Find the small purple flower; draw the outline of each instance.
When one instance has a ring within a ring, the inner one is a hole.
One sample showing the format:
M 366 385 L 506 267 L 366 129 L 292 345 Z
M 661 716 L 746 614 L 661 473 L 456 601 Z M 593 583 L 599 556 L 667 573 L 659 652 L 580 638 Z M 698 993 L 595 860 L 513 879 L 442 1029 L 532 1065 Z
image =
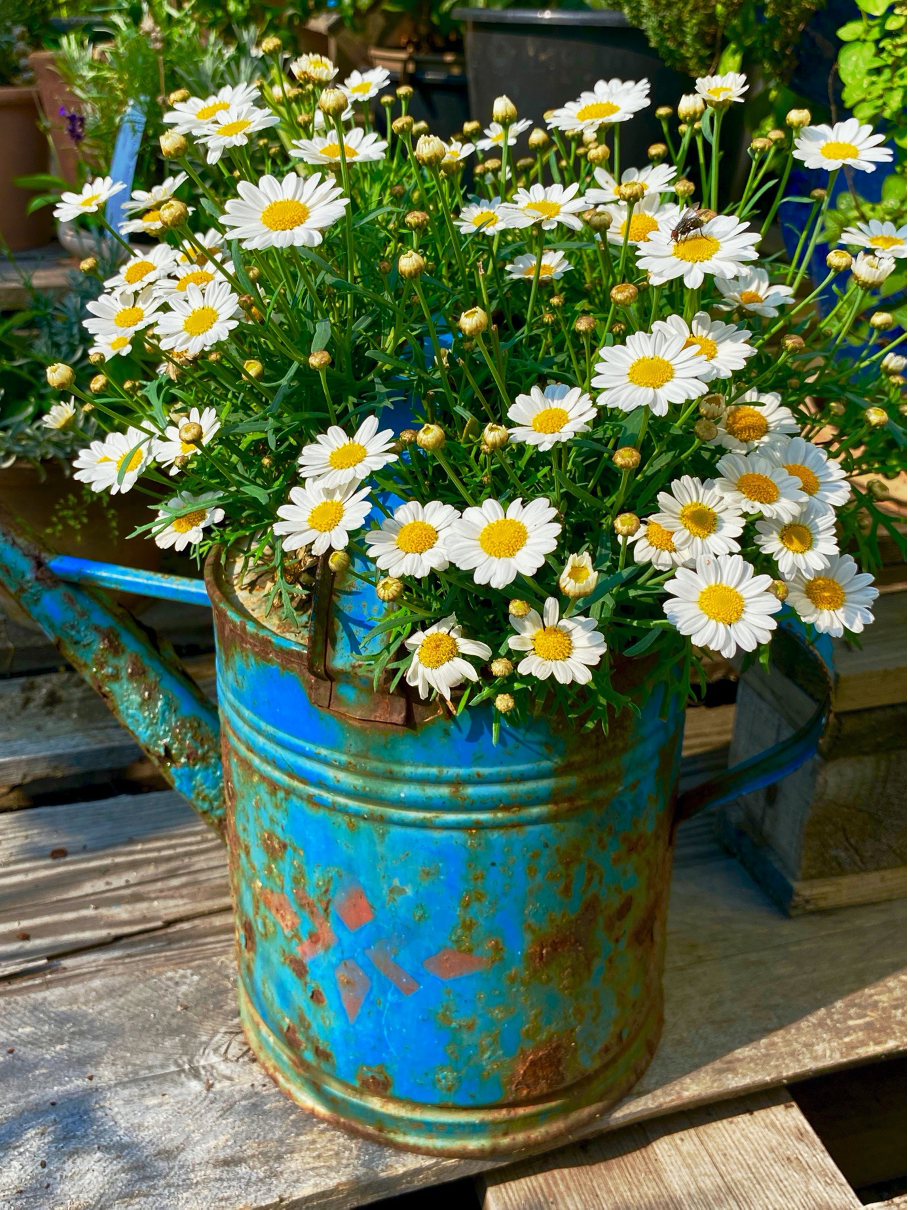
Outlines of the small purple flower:
M 74 144 L 80 143 L 85 138 L 85 120 L 84 116 L 76 111 L 67 110 L 65 106 L 61 106 L 58 114 L 66 119 L 66 127 L 68 136 Z

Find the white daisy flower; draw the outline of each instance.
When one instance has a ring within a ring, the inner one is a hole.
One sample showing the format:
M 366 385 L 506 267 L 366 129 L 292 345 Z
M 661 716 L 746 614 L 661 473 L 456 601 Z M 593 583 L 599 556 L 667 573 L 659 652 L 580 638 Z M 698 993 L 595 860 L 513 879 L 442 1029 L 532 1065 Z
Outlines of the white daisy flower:
M 846 166 L 868 172 L 873 172 L 878 164 L 892 161 L 893 151 L 878 145 L 885 142 L 884 134 L 874 134 L 872 126 L 859 123 L 858 119 L 853 117 L 832 126 L 826 125 L 808 126 L 799 131 L 795 139 L 794 158 L 803 162 L 808 169 L 822 169 L 833 171 Z
M 582 222 L 577 216 L 578 212 L 588 208 L 584 199 L 575 197 L 580 185 L 574 183 L 566 187 L 559 184 L 553 184 L 547 187 L 535 182 L 527 189 L 518 189 L 515 193 L 513 202 L 504 204 L 508 209 L 526 215 L 543 230 L 552 230 L 560 223 L 574 230 L 582 230 Z
M 593 89 L 582 92 L 579 98 L 555 110 L 546 121 L 549 128 L 558 128 L 569 132 L 578 131 L 596 130 L 601 126 L 625 121 L 649 105 L 649 80 L 625 81 L 615 78 L 609 80 L 598 80 Z
M 713 484 L 733 506 L 747 514 L 759 513 L 765 518 L 789 521 L 796 517 L 808 502 L 807 494 L 801 489 L 800 480 L 769 457 L 758 452 L 745 455 L 729 453 L 720 458 L 716 467 L 718 475 Z
M 633 546 L 633 554 L 636 564 L 651 563 L 660 571 L 665 571 L 677 566 L 693 566 L 693 558 L 676 548 L 672 531 L 666 528 L 652 516 L 643 521 L 636 533 L 629 539 Z
M 504 141 L 505 127 L 494 121 L 484 131 L 485 137 L 477 141 L 476 147 L 480 150 L 490 150 L 503 147 Z M 509 147 L 514 146 L 520 134 L 521 134 L 532 126 L 532 122 L 527 119 L 522 119 L 512 123 L 507 127 L 508 135 L 507 143 Z
M 154 444 L 154 454 L 156 460 L 161 466 L 171 466 L 170 475 L 175 476 L 182 468 L 175 463 L 178 458 L 188 458 L 198 452 L 199 448 L 208 444 L 221 427 L 215 409 L 211 407 L 204 408 L 201 413 L 197 407 L 192 407 L 187 416 L 177 424 L 170 425 L 166 428 L 164 437 L 156 440 Z M 187 423 L 197 425 L 201 428 L 202 434 L 195 442 L 186 442 L 180 436 L 180 428 Z
M 464 638 L 461 625 L 457 623 L 456 615 L 452 614 L 425 630 L 416 632 L 406 640 L 406 646 L 414 653 L 406 677 L 407 684 L 418 688 L 421 698 L 427 698 L 432 689 L 450 701 L 451 690 L 467 679 L 475 682 L 478 678 L 476 670 L 463 656 L 472 655 L 487 660 L 491 654 L 491 648 L 485 643 Z
M 350 532 L 362 528 L 373 505 L 368 499 L 369 487 L 360 488 L 358 481 L 350 479 L 336 487 L 329 487 L 323 482 L 308 482 L 302 487 L 293 487 L 289 494 L 291 503 L 279 507 L 276 514 L 282 519 L 272 527 L 276 536 L 284 535 L 282 546 L 284 550 L 292 551 L 311 544 L 311 554 L 320 555 L 331 549 L 343 549 L 348 545 Z
M 394 432 L 391 428 L 378 431 L 378 416 L 372 415 L 363 420 L 353 437 L 349 437 L 340 426 L 332 425 L 326 433 L 317 435 L 315 442 L 304 446 L 298 460 L 301 476 L 308 481 L 316 480 L 334 488 L 352 479 L 360 481 L 399 457 L 390 450 L 394 440 Z
M 900 355 L 893 353 L 887 353 L 882 360 L 880 364 L 880 368 L 883 373 L 889 375 L 895 375 L 902 374 L 908 366 L 908 359 Z
M 790 578 L 799 572 L 809 575 L 824 569 L 828 557 L 838 555 L 839 549 L 835 532 L 835 518 L 833 513 L 811 500 L 795 518 L 786 520 L 781 518 L 762 520 L 756 523 L 756 543 L 764 553 L 774 558 L 783 577 Z
M 752 388 L 737 398 L 734 402 L 716 422 L 719 430 L 718 435 L 710 444 L 721 445 L 735 453 L 745 453 L 789 435 L 797 434 L 798 425 L 791 411 L 781 405 L 779 394 L 775 392 L 761 393 Z
M 261 178 L 257 186 L 242 180 L 238 185 L 239 198 L 227 200 L 222 224 L 230 229 L 229 238 L 239 239 L 243 248 L 260 249 L 268 247 L 317 246 L 323 241 L 322 230 L 339 220 L 349 202 L 338 187 L 317 173 L 303 179 L 291 172 L 281 181 L 269 174 Z
M 455 221 L 461 233 L 468 235 L 479 233 L 489 235 L 494 235 L 505 229 L 530 226 L 533 220 L 530 216 L 502 204 L 499 198 L 495 198 L 490 202 L 474 203 L 464 207 Z
M 83 325 L 91 334 L 108 341 L 121 337 L 131 338 L 135 333 L 144 329 L 155 322 L 156 314 L 162 302 L 155 294 L 153 287 L 149 286 L 138 292 L 119 290 L 90 301 L 85 306 L 91 317 L 83 320 Z
M 908 226 L 904 225 L 897 229 L 894 223 L 871 219 L 868 223 L 858 222 L 857 226 L 844 229 L 839 243 L 871 249 L 877 255 L 883 255 L 903 259 L 908 258 Z
M 205 257 L 196 245 L 187 239 L 180 244 L 176 254 L 179 265 L 191 264 L 206 265 L 210 263 L 210 259 L 221 260 L 225 257 L 226 253 L 224 246 L 225 238 L 223 233 L 214 228 L 209 228 L 204 234 L 195 232 L 194 239 L 208 252 L 209 256 Z
M 548 249 L 543 251 L 540 262 L 539 281 L 545 281 L 557 280 L 574 267 L 566 259 L 561 251 Z M 506 271 L 510 280 L 525 280 L 532 281 L 535 274 L 537 257 L 533 254 L 524 254 L 516 257 L 512 263 L 506 265 Z
M 559 684 L 587 684 L 592 678 L 591 668 L 599 664 L 606 649 L 605 638 L 596 628 L 596 620 L 588 617 L 575 617 L 560 619 L 559 601 L 550 596 L 545 603 L 542 617 L 532 608 L 523 618 L 511 617 L 511 623 L 517 634 L 510 636 L 508 642 L 510 649 L 528 653 L 520 662 L 517 670 L 520 675 L 531 675 L 541 680 L 547 680 L 552 675 Z
M 797 573 L 786 581 L 790 592 L 787 601 L 803 620 L 814 625 L 818 631 L 840 638 L 845 629 L 857 634 L 874 619 L 869 607 L 879 594 L 873 584 L 873 575 L 859 572 L 854 559 L 849 555 L 835 555 L 828 558 L 824 567 L 815 574 Z
M 614 407 L 629 412 L 641 406 L 648 406 L 656 416 L 666 415 L 669 405 L 700 396 L 706 392 L 706 386 L 699 373 L 708 363 L 696 347 L 685 346 L 685 336 L 662 329 L 651 333 L 635 332 L 629 336 L 625 344 L 603 347 L 598 351 L 602 360 L 596 363 L 592 385 L 604 389 L 596 402 L 601 406 Z
M 687 559 L 729 554 L 740 549 L 737 540 L 743 529 L 744 521 L 740 510 L 717 488 L 705 484 L 697 478 L 686 475 L 670 483 L 670 492 L 660 492 L 657 498 L 660 510 L 652 519 L 671 532 L 677 551 Z
M 771 318 L 778 316 L 780 306 L 794 302 L 792 287 L 780 284 L 770 284 L 768 274 L 764 269 L 751 266 L 742 270 L 738 276 L 732 279 L 717 275 L 714 283 L 727 301 L 715 304 L 717 309 L 727 311 L 739 306 L 752 313 Z
M 696 569 L 679 568 L 674 578 L 665 583 L 665 589 L 674 599 L 664 602 L 663 609 L 669 619 L 681 634 L 690 636 L 694 644 L 717 652 L 726 658 L 731 658 L 737 650 L 752 651 L 760 644 L 769 641 L 777 621 L 771 616 L 782 608 L 782 603 L 769 590 L 773 578 L 767 575 L 754 575 L 754 568 L 739 555 L 697 558 Z
M 453 139 L 445 144 L 446 150 L 444 163 L 450 164 L 463 162 L 475 151 L 475 147 L 473 143 Z
M 450 564 L 445 550 L 445 537 L 451 525 L 460 515 L 455 508 L 435 500 L 424 506 L 412 500 L 397 508 L 392 517 L 383 520 L 379 529 L 373 529 L 366 536 L 369 556 L 374 559 L 378 567 L 397 577 L 404 575 L 423 577 L 434 571 L 445 571 Z
M 505 510 L 497 500 L 487 499 L 478 507 L 469 507 L 453 525 L 445 543 L 449 559 L 461 570 L 473 571 L 475 584 L 488 584 L 495 589 L 502 589 L 520 574 L 532 576 L 545 561 L 545 556 L 555 549 L 561 525 L 553 520 L 557 511 L 544 496 L 524 504 L 521 498 L 516 499 Z
M 207 162 L 211 164 L 218 163 L 225 150 L 239 146 L 245 146 L 252 135 L 279 124 L 280 117 L 270 111 L 250 104 L 232 107 L 220 113 L 197 134 L 197 141 L 207 147 Z
M 853 278 L 862 289 L 868 290 L 877 288 L 886 280 L 895 269 L 896 263 L 894 258 L 888 255 L 876 255 L 862 250 L 858 254 L 851 267 L 851 273 Z
M 382 160 L 385 156 L 388 144 L 374 132 L 367 132 L 361 128 L 355 127 L 344 133 L 343 149 L 347 164 L 374 162 Z M 339 164 L 341 148 L 336 132 L 326 136 L 317 135 L 310 139 L 300 139 L 293 144 L 288 154 L 310 164 Z
M 800 436 L 790 437 L 774 437 L 761 451 L 778 462 L 787 472 L 798 479 L 801 489 L 809 499 L 823 506 L 830 512 L 847 501 L 850 495 L 850 488 L 844 471 L 838 462 L 830 459 L 826 451 Z
M 718 378 L 728 378 L 744 367 L 748 359 L 758 351 L 749 344 L 751 332 L 736 325 L 711 320 L 707 312 L 700 311 L 694 316 L 689 327 L 681 316 L 673 315 L 664 320 L 657 320 L 653 325 L 653 331 L 662 330 L 669 334 L 685 336 L 684 347 L 693 347 L 706 359 L 707 365 L 697 373 L 701 381 L 708 382 Z
M 624 170 L 621 175 L 621 184 L 632 183 L 642 184 L 645 189 L 644 200 L 653 194 L 658 195 L 665 192 L 673 192 L 674 188 L 672 183 L 678 171 L 671 164 L 659 164 L 639 169 L 631 167 Z M 598 167 L 594 169 L 594 178 L 599 186 L 588 189 L 585 195 L 585 200 L 589 205 L 619 203 L 621 199 L 618 193 L 619 182 L 604 168 Z
M 53 405 L 41 420 L 41 424 L 49 429 L 58 431 L 67 428 L 73 421 L 76 415 L 77 409 L 75 397 L 71 397 L 68 402 L 59 402 Z
M 335 130 L 333 119 L 329 120 L 320 109 L 316 109 L 313 121 L 313 129 L 316 134 L 332 132 Z M 355 111 L 349 103 L 347 107 L 340 116 L 340 122 L 343 124 L 350 124 L 354 122 L 355 118 Z
M 290 70 L 297 79 L 320 84 L 328 84 L 337 76 L 338 69 L 331 59 L 323 55 L 311 53 L 305 53 L 290 63 Z
M 635 204 L 631 213 L 630 228 L 627 232 L 627 242 L 638 247 L 648 243 L 653 232 L 660 231 L 666 236 L 673 229 L 678 220 L 679 208 L 675 203 L 661 203 L 658 194 L 652 192 L 640 202 Z M 605 210 L 612 216 L 612 223 L 607 232 L 608 241 L 612 244 L 620 246 L 624 244 L 627 225 L 628 204 L 622 202 L 605 205 Z
M 132 340 L 130 335 L 122 335 L 110 336 L 96 335 L 94 343 L 89 350 L 89 355 L 101 354 L 105 362 L 116 356 L 126 356 L 132 351 Z
M 385 68 L 377 67 L 363 73 L 354 70 L 341 85 L 341 89 L 351 102 L 366 102 L 377 96 L 387 85 L 390 79 L 390 74 Z
M 558 584 L 561 591 L 571 599 L 578 599 L 593 592 L 598 582 L 599 574 L 593 567 L 591 555 L 588 551 L 580 554 L 573 553 L 568 556 L 567 562 L 559 577 Z
M 169 273 L 176 263 L 176 253 L 168 244 L 158 244 L 148 250 L 144 249 L 126 262 L 114 276 L 105 281 L 105 286 L 109 289 L 117 289 L 121 288 L 137 290 L 154 283 Z
M 216 261 L 208 261 L 203 265 L 175 263 L 171 273 L 155 282 L 155 290 L 159 295 L 166 298 L 174 294 L 184 294 L 189 286 L 193 285 L 204 291 L 209 283 L 216 280 L 229 284 L 226 277 Z
M 127 188 L 124 183 L 114 182 L 110 176 L 96 178 L 86 183 L 78 193 L 66 191 L 61 194 L 60 200 L 54 208 L 53 216 L 61 222 L 69 222 L 82 215 L 98 212 L 109 198 Z
M 187 101 L 177 103 L 163 117 L 164 124 L 173 125 L 175 133 L 186 134 L 198 134 L 219 114 L 227 111 L 232 106 L 250 104 L 259 94 L 259 87 L 257 83 L 244 83 L 235 86 L 225 85 L 218 92 L 205 98 L 191 97 Z
M 225 511 L 216 504 L 222 494 L 216 491 L 208 491 L 197 495 L 184 491 L 167 501 L 164 509 L 157 512 L 157 519 L 167 522 L 164 526 L 153 530 L 155 544 L 161 548 L 173 548 L 178 552 L 184 550 L 187 545 L 200 543 L 204 529 L 223 520 Z
M 189 284 L 181 296 L 175 293 L 168 298 L 171 310 L 160 317 L 156 326 L 161 349 L 179 351 L 189 354 L 197 354 L 226 338 L 240 321 L 235 317 L 241 314 L 238 297 L 226 282 L 212 280 L 202 291 L 197 285 Z
M 643 255 L 638 257 L 638 268 L 648 271 L 651 285 L 661 285 L 680 276 L 689 288 L 699 288 L 707 274 L 718 277 L 733 278 L 741 273 L 747 262 L 755 260 L 758 255 L 755 245 L 761 240 L 759 232 L 751 230 L 748 224 L 731 215 L 720 215 L 705 222 L 700 229 L 678 240 L 673 239 L 670 232 L 655 231 L 651 234 Z
M 696 78 L 696 94 L 702 97 L 707 105 L 725 104 L 733 102 L 743 102 L 745 93 L 749 86 L 745 75 L 737 72 L 729 72 L 722 75 L 712 75 Z
M 109 490 L 112 495 L 128 492 L 153 459 L 153 436 L 140 429 L 130 426 L 126 433 L 111 433 L 104 440 L 93 441 L 89 447 L 81 450 L 73 464 L 76 469 L 74 476 L 76 480 L 88 483 L 93 491 L 98 492 Z M 120 474 L 125 465 L 121 481 Z
M 509 430 L 512 438 L 545 451 L 552 449 L 555 444 L 566 441 L 590 429 L 590 422 L 597 414 L 589 395 L 576 387 L 551 383 L 543 390 L 533 385 L 529 394 L 519 394 L 506 414 L 517 426 Z
M 130 199 L 121 203 L 121 208 L 125 214 L 142 213 L 152 209 L 159 209 L 163 204 L 172 199 L 180 186 L 188 179 L 186 173 L 181 172 L 175 176 L 169 176 L 159 185 L 153 186 L 149 191 L 138 189 L 131 192 Z

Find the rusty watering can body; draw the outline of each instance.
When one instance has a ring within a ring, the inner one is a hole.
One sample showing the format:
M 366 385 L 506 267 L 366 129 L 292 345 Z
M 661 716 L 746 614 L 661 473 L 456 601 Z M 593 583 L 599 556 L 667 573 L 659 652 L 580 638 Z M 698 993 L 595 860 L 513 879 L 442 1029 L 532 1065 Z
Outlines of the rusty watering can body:
M 218 557 L 210 559 L 205 580 L 215 617 L 223 790 L 214 710 L 174 663 L 153 647 L 138 625 L 94 591 L 63 582 L 52 571 L 110 586 L 115 572 L 60 564 L 7 531 L 0 532 L 0 578 L 102 694 L 172 781 L 227 840 L 235 910 L 241 1018 L 253 1051 L 281 1088 L 301 1105 L 342 1125 L 395 1145 L 445 1155 L 495 1155 L 554 1145 L 582 1128 L 623 1096 L 644 1071 L 657 1046 L 662 1020 L 661 980 L 674 823 L 687 813 L 779 778 L 811 755 L 823 729 L 825 706 L 792 740 L 676 801 L 684 702 L 652 695 L 637 718 L 625 711 L 610 732 L 573 732 L 542 720 L 492 739 L 491 712 L 475 709 L 455 717 L 401 695 L 373 694 L 357 663 L 362 637 L 383 608 L 367 587 L 335 585 L 320 577 L 307 645 L 271 631 L 244 605 Z M 148 590 L 168 595 L 197 593 L 201 585 L 154 576 Z

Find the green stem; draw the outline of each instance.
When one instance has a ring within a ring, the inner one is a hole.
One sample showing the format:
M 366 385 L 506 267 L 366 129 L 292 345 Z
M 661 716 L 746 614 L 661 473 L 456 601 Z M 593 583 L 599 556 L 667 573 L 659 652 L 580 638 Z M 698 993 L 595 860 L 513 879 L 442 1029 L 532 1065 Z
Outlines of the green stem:
M 774 200 L 761 230 L 761 239 L 765 237 L 774 219 L 783 198 L 784 193 L 793 164 L 793 146 L 788 152 L 786 163 Z
M 532 320 L 539 280 L 545 241 L 545 232 L 540 226 L 539 236 L 534 273 L 525 324 L 525 330 L 528 331 Z

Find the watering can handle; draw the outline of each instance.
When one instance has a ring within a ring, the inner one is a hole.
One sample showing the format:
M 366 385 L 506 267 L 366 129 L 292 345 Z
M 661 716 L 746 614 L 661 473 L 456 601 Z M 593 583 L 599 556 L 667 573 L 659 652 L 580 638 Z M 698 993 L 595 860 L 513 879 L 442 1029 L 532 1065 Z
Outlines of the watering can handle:
M 805 652 L 821 667 L 826 688 L 825 696 L 809 720 L 791 736 L 778 744 L 741 762 L 721 774 L 683 792 L 677 799 L 674 821 L 675 826 L 705 809 L 728 802 L 740 796 L 772 784 L 796 770 L 816 752 L 831 717 L 833 687 L 830 667 L 813 646 L 806 643 L 796 629 L 787 627 L 797 636 Z

